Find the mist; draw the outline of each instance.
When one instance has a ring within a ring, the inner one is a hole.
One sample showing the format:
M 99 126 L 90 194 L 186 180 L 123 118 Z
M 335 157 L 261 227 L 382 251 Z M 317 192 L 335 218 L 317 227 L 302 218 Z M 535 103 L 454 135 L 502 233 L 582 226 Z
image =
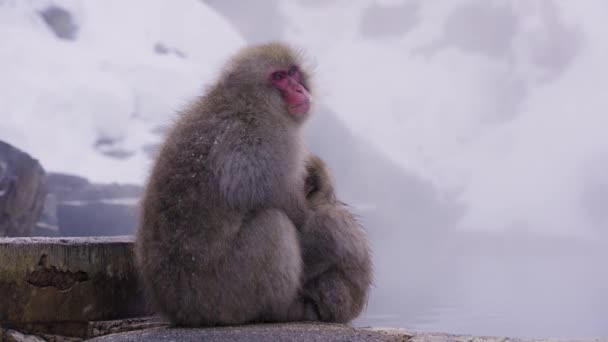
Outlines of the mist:
M 488 335 L 582 337 L 608 335 L 608 273 L 606 267 L 608 240 L 608 68 L 603 67 L 608 57 L 608 3 L 601 0 L 572 1 L 478 0 L 430 1 L 415 0 L 355 1 L 141 1 L 0 1 L 0 90 L 0 138 L 38 158 L 47 171 L 75 174 L 95 182 L 143 184 L 155 149 L 176 113 L 213 81 L 223 60 L 243 45 L 281 39 L 303 50 L 315 72 L 316 110 L 304 133 L 309 148 L 327 161 L 336 183 L 339 197 L 352 206 L 370 236 L 374 254 L 375 280 L 368 308 L 355 324 Z M 43 11 L 53 6 L 65 10 L 67 17 Z

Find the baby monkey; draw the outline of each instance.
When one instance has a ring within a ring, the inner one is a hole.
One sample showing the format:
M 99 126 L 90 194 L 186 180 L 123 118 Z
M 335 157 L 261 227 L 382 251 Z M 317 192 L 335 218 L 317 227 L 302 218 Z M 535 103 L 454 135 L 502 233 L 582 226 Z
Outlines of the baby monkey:
M 306 170 L 305 193 L 311 210 L 307 222 L 299 232 L 304 267 L 303 274 L 303 287 L 301 293 L 303 299 L 314 304 L 318 320 L 329 322 L 348 322 L 358 316 L 366 304 L 370 285 L 372 280 L 372 266 L 370 252 L 365 232 L 350 212 L 345 204 L 337 200 L 325 163 L 318 156 L 311 156 L 307 161 Z

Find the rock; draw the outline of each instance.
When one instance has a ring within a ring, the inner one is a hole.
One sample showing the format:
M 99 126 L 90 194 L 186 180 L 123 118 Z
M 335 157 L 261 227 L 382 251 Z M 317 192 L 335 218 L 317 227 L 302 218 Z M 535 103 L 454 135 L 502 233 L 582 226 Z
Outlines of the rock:
M 0 141 L 0 236 L 30 236 L 35 224 L 39 219 L 47 192 L 44 177 L 45 173 L 38 161 L 21 151 L 4 142 Z
M 24 334 L 20 332 L 13 330 L 9 329 L 5 331 L 2 337 L 4 339 L 1 341 L 10 342 L 46 342 L 46 340 L 38 336 L 34 335 Z
M 148 317 L 125 319 L 121 320 L 105 321 L 89 322 L 89 326 L 87 338 L 97 337 L 109 334 L 125 332 L 139 330 L 162 327 L 166 327 L 170 324 L 158 317 Z
M 144 303 L 143 294 L 139 287 L 137 274 L 134 266 L 132 237 L 107 237 L 103 238 L 0 238 L 0 324 L 20 324 L 24 323 L 66 321 L 77 322 L 126 318 L 147 315 L 149 311 Z
M 158 317 L 151 316 L 149 317 L 141 317 L 118 320 L 102 321 L 81 321 L 45 322 L 23 323 L 14 323 L 10 324 L 10 329 L 23 331 L 43 337 L 48 341 L 78 341 L 110 334 L 168 326 L 168 323 Z
M 142 190 L 141 186 L 128 184 L 100 184 L 92 183 L 82 177 L 58 173 L 48 173 L 47 182 L 50 192 L 45 205 L 45 211 L 36 231 L 38 236 L 53 236 L 56 230 L 58 236 L 92 236 L 129 235 L 134 233 L 137 223 L 137 202 Z
M 303 341 L 320 341 L 327 342 L 342 341 L 363 342 L 368 341 L 381 342 L 385 341 L 398 342 L 406 342 L 412 336 L 403 330 L 393 330 L 389 331 L 360 328 L 354 328 L 346 325 L 304 322 L 281 324 L 263 324 L 227 327 L 199 328 L 156 328 L 117 334 L 112 334 L 90 340 L 98 342 L 131 341 L 148 341 L 152 342 L 161 341 L 203 341 L 207 342 L 222 341 L 236 342 L 240 341 L 254 342 Z
M 48 26 L 58 38 L 68 40 L 75 40 L 78 29 L 70 12 L 63 8 L 55 5 L 51 5 L 40 12 L 40 15 Z
M 0 325 L 0 342 L 79 342 L 84 340 L 81 338 L 71 337 L 55 335 L 22 333 L 22 332 L 16 330 L 10 329 L 3 330 Z

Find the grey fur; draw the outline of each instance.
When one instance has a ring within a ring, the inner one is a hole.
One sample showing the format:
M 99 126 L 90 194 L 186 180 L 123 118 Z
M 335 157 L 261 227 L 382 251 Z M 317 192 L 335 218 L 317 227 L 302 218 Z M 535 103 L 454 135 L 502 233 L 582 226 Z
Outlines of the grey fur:
M 282 44 L 273 43 L 246 48 L 230 61 L 216 84 L 179 117 L 162 147 L 148 181 L 141 205 L 141 218 L 136 240 L 136 258 L 147 294 L 159 312 L 176 325 L 193 326 L 232 325 L 255 322 L 275 322 L 333 317 L 344 322 L 358 314 L 360 307 L 345 301 L 347 314 L 325 315 L 327 302 L 333 299 L 346 300 L 355 295 L 365 297 L 345 282 L 350 277 L 324 277 L 329 271 L 318 265 L 310 268 L 303 264 L 301 246 L 312 249 L 314 234 L 322 234 L 322 228 L 337 223 L 340 231 L 347 225 L 358 226 L 346 212 L 331 203 L 335 215 L 310 204 L 305 189 L 306 174 L 305 153 L 300 142 L 299 129 L 304 119 L 287 114 L 287 108 L 279 92 L 268 84 L 268 69 L 302 65 L 297 54 Z M 357 255 L 358 245 L 347 232 L 335 238 L 345 238 L 344 256 Z M 334 263 L 339 272 L 351 271 L 352 263 Z M 310 90 L 309 77 L 303 69 L 302 85 Z M 318 282 L 317 291 L 309 285 L 302 286 L 304 280 Z M 334 291 L 349 292 L 343 297 L 334 297 Z M 316 275 L 310 278 L 302 272 L 311 269 Z M 309 230 L 310 234 L 300 235 L 298 228 Z M 361 251 L 367 252 L 366 244 Z

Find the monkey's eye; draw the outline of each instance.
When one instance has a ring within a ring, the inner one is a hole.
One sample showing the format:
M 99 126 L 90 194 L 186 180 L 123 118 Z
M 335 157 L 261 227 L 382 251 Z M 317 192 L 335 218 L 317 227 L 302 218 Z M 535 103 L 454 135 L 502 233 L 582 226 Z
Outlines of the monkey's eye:
M 296 66 L 291 66 L 288 71 L 288 75 L 290 76 L 294 76 L 297 73 L 298 69 Z
M 279 72 L 274 72 L 272 75 L 272 79 L 276 81 L 282 80 L 284 77 L 284 72 L 278 71 Z

